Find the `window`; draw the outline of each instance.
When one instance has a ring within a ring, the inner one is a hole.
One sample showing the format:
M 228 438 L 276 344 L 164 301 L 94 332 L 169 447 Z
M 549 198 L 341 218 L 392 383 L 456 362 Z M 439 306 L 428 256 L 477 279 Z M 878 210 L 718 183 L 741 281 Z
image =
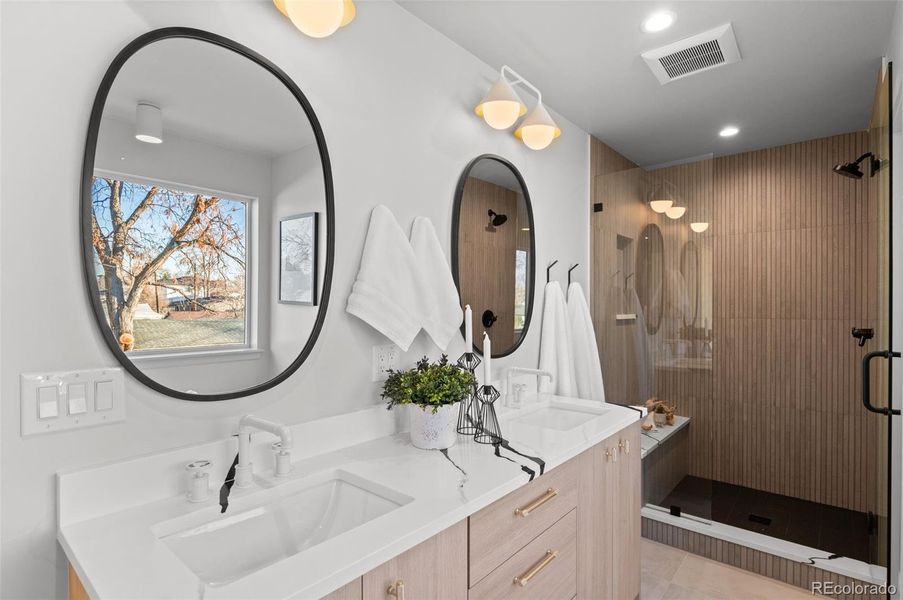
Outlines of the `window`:
M 515 263 L 515 296 L 514 319 L 514 326 L 515 332 L 519 332 L 523 330 L 526 316 L 527 286 L 527 272 L 528 252 L 525 250 L 516 250 Z
M 113 333 L 126 352 L 196 352 L 201 349 L 249 346 L 247 259 L 249 201 L 230 198 L 210 192 L 182 189 L 178 186 L 116 176 L 96 174 L 92 186 L 93 230 L 92 241 L 100 300 Z

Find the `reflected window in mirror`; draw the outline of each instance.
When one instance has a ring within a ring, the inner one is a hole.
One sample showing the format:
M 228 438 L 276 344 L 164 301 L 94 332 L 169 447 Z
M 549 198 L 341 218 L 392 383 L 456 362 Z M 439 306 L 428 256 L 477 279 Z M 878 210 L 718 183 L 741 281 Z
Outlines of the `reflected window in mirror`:
M 473 160 L 462 174 L 456 194 L 453 227 L 453 271 L 463 304 L 469 304 L 479 319 L 474 328 L 487 331 L 492 339 L 494 356 L 504 356 L 514 351 L 526 335 L 532 311 L 534 268 L 534 240 L 532 210 L 526 186 L 520 174 L 511 163 L 499 157 L 486 155 Z M 482 335 L 474 335 L 475 350 L 482 352 Z
M 186 187 L 97 171 L 92 186 L 92 236 L 100 301 L 113 334 L 125 352 L 191 352 L 212 348 L 248 348 L 250 329 L 246 309 L 249 291 L 246 273 L 249 205 L 251 201 L 209 191 L 188 191 Z

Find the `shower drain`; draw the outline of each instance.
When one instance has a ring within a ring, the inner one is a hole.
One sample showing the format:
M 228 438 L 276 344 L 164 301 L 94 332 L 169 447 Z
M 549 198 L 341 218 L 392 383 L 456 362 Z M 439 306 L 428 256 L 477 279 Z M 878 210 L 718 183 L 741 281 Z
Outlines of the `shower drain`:
M 772 523 L 772 519 L 770 518 L 754 514 L 749 514 L 748 520 L 753 522 L 759 524 L 767 526 Z

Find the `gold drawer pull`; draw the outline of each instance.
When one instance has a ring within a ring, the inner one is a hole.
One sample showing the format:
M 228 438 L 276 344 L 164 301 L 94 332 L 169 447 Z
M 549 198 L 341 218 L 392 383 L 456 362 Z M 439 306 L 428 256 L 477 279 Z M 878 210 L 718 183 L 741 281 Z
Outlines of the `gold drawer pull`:
M 390 585 L 387 590 L 387 595 L 394 597 L 397 600 L 405 600 L 405 588 L 403 580 L 398 579 L 395 583 Z
M 516 508 L 514 512 L 516 516 L 527 517 L 532 512 L 559 494 L 559 489 L 548 488 L 546 492 L 543 495 L 536 499 L 526 506 L 521 508 Z
M 630 445 L 629 440 L 620 440 L 619 443 L 619 449 L 625 453 L 625 454 L 629 454 L 630 450 Z
M 535 564 L 526 572 L 521 575 L 514 578 L 514 583 L 524 588 L 534 576 L 535 576 L 553 561 L 558 555 L 557 551 L 548 550 L 543 558 Z

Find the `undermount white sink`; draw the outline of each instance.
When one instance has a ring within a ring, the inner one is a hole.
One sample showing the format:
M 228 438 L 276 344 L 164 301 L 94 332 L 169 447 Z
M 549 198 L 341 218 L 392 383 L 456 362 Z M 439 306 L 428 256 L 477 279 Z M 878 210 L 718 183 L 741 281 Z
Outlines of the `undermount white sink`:
M 548 405 L 513 419 L 511 422 L 559 431 L 568 431 L 576 428 L 608 412 L 608 408 L 603 405 L 597 406 L 592 406 L 561 401 L 553 401 Z
M 221 515 L 219 506 L 211 507 L 153 526 L 153 532 L 205 585 L 216 586 L 227 584 L 374 520 L 410 502 L 411 498 L 383 486 L 341 470 L 336 470 L 242 497 L 234 497 L 227 512 Z

